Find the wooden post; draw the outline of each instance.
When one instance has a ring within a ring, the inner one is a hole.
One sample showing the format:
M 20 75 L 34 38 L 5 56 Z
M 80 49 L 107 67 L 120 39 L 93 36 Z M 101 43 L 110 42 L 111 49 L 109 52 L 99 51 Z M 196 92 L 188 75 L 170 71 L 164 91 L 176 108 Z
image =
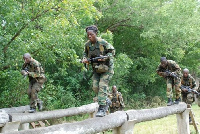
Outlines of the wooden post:
M 18 130 L 20 123 L 19 121 L 14 121 L 16 122 L 8 122 L 5 124 L 6 125 L 1 128 L 1 133 L 12 132 L 18 131 Z
M 20 130 L 28 130 L 29 128 L 29 123 L 22 123 L 24 124 L 20 124 L 19 129 Z
M 133 129 L 136 122 L 136 120 L 130 120 L 128 121 L 127 121 L 121 126 L 113 129 L 113 134 L 133 134 Z
M 188 108 L 182 113 L 178 114 L 176 114 L 177 120 L 177 124 L 178 134 L 190 134 L 189 123 L 189 113 L 191 110 L 192 109 Z

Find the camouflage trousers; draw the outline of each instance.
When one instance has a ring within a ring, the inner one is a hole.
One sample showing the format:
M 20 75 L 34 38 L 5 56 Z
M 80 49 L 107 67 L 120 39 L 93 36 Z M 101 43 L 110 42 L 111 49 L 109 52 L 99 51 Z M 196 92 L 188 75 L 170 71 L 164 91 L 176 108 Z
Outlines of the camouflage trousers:
M 98 104 L 101 105 L 106 105 L 106 99 L 108 95 L 109 85 L 109 83 L 114 73 L 113 69 L 109 69 L 109 71 L 104 73 L 97 73 L 94 71 L 92 79 L 93 79 L 93 90 L 96 94 L 98 99 Z
M 182 101 L 186 103 L 186 104 L 190 104 L 191 105 L 194 101 L 194 94 L 192 93 L 186 93 L 182 92 Z
M 28 95 L 30 100 L 30 108 L 32 108 L 36 109 L 36 106 L 41 103 L 41 101 L 38 97 L 38 93 L 41 89 L 43 84 L 37 83 L 39 82 L 31 83 L 30 81 L 29 86 L 29 88 L 27 92 Z
M 176 99 L 180 98 L 181 96 L 180 81 L 180 79 L 167 78 L 166 85 L 167 83 L 167 90 L 166 95 L 167 93 L 167 98 L 173 98 L 173 85 L 175 87 L 175 91 Z
M 117 111 L 122 111 L 123 110 L 122 106 L 118 107 L 110 107 L 110 113 L 113 113 Z

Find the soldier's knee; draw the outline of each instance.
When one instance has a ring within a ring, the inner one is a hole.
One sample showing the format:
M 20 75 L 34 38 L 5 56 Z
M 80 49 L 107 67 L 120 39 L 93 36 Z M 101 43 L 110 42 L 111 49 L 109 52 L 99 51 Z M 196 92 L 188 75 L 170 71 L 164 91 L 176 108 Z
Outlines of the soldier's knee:
M 95 93 L 98 94 L 99 89 L 100 88 L 96 86 L 92 86 L 94 87 L 92 88 Z

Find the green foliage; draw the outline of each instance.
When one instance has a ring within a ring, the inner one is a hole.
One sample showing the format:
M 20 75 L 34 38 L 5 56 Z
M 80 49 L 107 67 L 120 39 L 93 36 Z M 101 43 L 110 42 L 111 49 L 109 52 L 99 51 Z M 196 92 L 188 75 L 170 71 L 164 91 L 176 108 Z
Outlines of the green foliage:
M 20 73 L 21 67 L 23 63 L 22 56 L 25 52 L 31 53 L 34 58 L 42 63 L 48 79 L 43 90 L 41 91 L 40 96 L 44 101 L 47 110 L 77 106 L 92 102 L 92 98 L 95 96 L 91 88 L 92 84 L 91 79 L 85 81 L 84 77 L 89 78 L 91 74 L 91 69 L 86 73 L 83 65 L 79 61 L 82 57 L 84 46 L 86 40 L 85 27 L 89 25 L 96 24 L 100 30 L 99 35 L 113 45 L 116 49 L 115 64 L 115 73 L 109 85 L 115 84 L 123 94 L 126 103 L 132 107 L 147 107 L 154 106 L 153 102 L 147 102 L 157 95 L 162 102 L 165 98 L 166 86 L 163 79 L 158 76 L 155 71 L 159 63 L 159 58 L 164 55 L 169 59 L 175 60 L 182 68 L 186 67 L 190 69 L 192 74 L 199 75 L 199 58 L 200 48 L 199 44 L 200 28 L 199 30 L 200 21 L 199 2 L 195 0 L 175 0 L 171 1 L 165 0 L 161 0 L 157 1 L 153 0 L 97 0 L 61 0 L 31 0 L 27 1 L 21 0 L 14 1 L 10 0 L 1 0 L 0 3 L 0 86 L 0 97 L 1 107 L 6 107 L 24 105 L 29 103 L 26 93 L 28 86 L 28 80 L 23 78 Z

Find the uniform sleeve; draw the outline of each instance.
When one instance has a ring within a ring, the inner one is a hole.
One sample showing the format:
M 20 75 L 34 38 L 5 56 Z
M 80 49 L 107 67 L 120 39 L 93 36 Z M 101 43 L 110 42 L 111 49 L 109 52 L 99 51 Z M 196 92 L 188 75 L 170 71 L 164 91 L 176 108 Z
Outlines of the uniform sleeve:
M 87 46 L 86 44 L 85 46 L 83 54 L 83 57 L 86 58 L 88 57 L 88 53 Z
M 29 76 L 33 77 L 34 78 L 40 77 L 41 75 L 41 70 L 40 66 L 41 68 L 40 63 L 33 63 L 34 69 L 34 71 L 33 72 L 29 72 Z
M 161 70 L 161 65 L 159 64 L 156 70 L 157 74 L 162 77 L 164 77 L 164 73 L 162 69 Z
M 196 86 L 197 88 L 196 82 L 194 78 L 192 78 L 192 89 L 196 90 Z
M 119 99 L 120 103 L 123 108 L 125 107 L 123 100 L 122 94 L 120 92 L 119 94 Z

